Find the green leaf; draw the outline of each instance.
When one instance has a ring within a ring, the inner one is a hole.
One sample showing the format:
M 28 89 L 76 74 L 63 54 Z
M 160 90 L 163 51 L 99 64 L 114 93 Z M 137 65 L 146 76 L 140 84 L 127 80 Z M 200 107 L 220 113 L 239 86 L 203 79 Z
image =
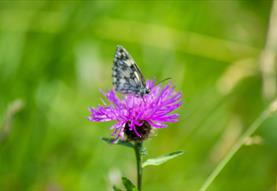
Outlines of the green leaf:
M 113 191 L 123 191 L 114 185 L 113 187 Z
M 142 167 L 144 167 L 152 165 L 157 166 L 162 164 L 170 160 L 183 154 L 185 153 L 182 151 L 178 151 L 164 155 L 161 156 L 157 158 L 151 159 L 146 160 L 142 165 Z
M 100 139 L 109 144 L 120 145 L 128 147 L 134 148 L 134 144 L 128 141 L 125 141 L 119 140 L 115 142 L 113 141 L 116 139 L 111 138 L 107 138 L 103 137 Z
M 123 184 L 127 191 L 138 191 L 138 190 L 134 184 L 127 178 L 126 177 L 122 177 L 122 180 Z

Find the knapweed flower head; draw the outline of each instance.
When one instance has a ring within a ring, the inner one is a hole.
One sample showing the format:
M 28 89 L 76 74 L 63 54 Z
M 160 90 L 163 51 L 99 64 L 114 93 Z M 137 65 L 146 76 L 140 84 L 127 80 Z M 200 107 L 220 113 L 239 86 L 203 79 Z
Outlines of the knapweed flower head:
M 103 106 L 99 105 L 98 107 L 94 108 L 89 108 L 91 113 L 89 119 L 91 121 L 98 122 L 115 121 L 116 123 L 110 128 L 114 130 L 113 134 L 116 138 L 117 141 L 120 136 L 123 141 L 125 139 L 124 134 L 126 134 L 128 139 L 135 141 L 142 141 L 147 138 L 152 128 L 163 128 L 167 127 L 167 122 L 177 122 L 179 114 L 175 113 L 172 113 L 174 110 L 181 106 L 182 102 L 182 97 L 181 93 L 174 91 L 175 88 L 170 81 L 164 88 L 159 85 L 155 86 L 154 81 L 148 80 L 146 83 L 146 87 L 150 89 L 150 93 L 142 97 L 130 94 L 123 96 L 121 100 L 116 94 L 115 90 L 111 90 L 106 93 L 102 92 L 109 102 L 107 105 L 103 100 Z

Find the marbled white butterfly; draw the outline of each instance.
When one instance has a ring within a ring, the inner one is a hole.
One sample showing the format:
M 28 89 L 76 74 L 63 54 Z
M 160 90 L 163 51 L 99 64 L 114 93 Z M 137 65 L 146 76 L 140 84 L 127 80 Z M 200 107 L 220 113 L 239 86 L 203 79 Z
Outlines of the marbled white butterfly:
M 124 94 L 133 94 L 137 96 L 143 97 L 145 94 L 149 94 L 151 90 L 146 87 L 145 80 L 141 72 L 133 59 L 129 53 L 121 46 L 117 46 L 116 52 L 115 53 L 112 71 L 113 83 L 115 90 L 120 92 Z

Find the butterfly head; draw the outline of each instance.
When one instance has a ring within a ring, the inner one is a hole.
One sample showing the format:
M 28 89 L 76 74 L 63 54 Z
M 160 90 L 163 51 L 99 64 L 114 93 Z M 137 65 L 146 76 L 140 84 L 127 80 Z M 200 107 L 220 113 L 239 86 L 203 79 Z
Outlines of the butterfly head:
M 145 94 L 146 95 L 150 93 L 150 89 L 146 88 L 141 88 L 143 89 L 139 89 L 139 94 L 142 98 Z

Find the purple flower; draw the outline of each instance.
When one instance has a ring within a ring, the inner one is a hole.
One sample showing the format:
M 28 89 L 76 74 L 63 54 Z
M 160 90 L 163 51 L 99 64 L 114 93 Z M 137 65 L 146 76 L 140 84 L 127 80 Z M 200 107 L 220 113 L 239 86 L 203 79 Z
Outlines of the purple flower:
M 135 140 L 141 140 L 146 132 L 145 138 L 147 137 L 151 129 L 151 125 L 154 128 L 163 128 L 167 127 L 167 122 L 177 122 L 179 114 L 171 114 L 174 110 L 182 105 L 181 97 L 182 98 L 181 93 L 174 91 L 174 87 L 170 81 L 164 88 L 160 87 L 159 85 L 155 86 L 154 82 L 149 79 L 146 83 L 146 87 L 150 89 L 150 93 L 141 97 L 136 96 L 131 94 L 123 96 L 122 100 L 117 96 L 115 90 L 111 90 L 106 93 L 102 92 L 109 102 L 107 105 L 103 100 L 104 107 L 99 105 L 97 108 L 90 108 L 91 113 L 89 119 L 91 121 L 98 122 L 113 121 L 117 122 L 110 128 L 114 130 L 113 136 L 116 136 L 116 140 L 121 137 L 124 141 L 124 132 L 127 136 L 131 134 L 138 139 Z

